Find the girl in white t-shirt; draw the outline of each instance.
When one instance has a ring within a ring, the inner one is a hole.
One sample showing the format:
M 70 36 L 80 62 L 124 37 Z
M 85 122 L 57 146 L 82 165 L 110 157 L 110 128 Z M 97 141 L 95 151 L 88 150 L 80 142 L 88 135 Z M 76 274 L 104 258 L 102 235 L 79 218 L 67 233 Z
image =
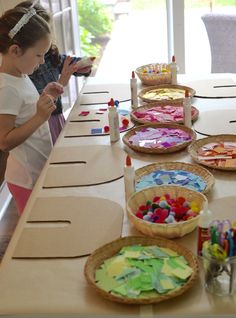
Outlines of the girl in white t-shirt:
M 40 17 L 32 6 L 28 9 L 20 7 L 9 10 L 0 18 L 0 52 L 2 56 L 2 62 L 0 68 L 0 150 L 9 152 L 5 176 L 9 189 L 15 199 L 19 212 L 22 213 L 34 185 L 47 159 L 52 147 L 51 138 L 47 121 L 55 108 L 54 99 L 58 97 L 63 91 L 62 85 L 55 83 L 50 83 L 44 90 L 40 97 L 29 77 L 25 74 L 31 74 L 39 65 L 44 63 L 44 56 L 51 44 L 50 28 L 43 18 Z

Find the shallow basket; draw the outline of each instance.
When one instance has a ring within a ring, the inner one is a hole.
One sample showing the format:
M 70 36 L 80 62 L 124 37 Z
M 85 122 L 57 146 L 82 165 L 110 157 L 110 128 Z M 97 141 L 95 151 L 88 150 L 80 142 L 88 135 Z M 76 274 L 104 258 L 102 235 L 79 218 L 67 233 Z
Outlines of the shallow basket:
M 135 72 L 141 81 L 143 85 L 151 85 L 170 84 L 171 82 L 171 73 L 170 64 L 160 63 L 150 63 L 152 64 L 148 64 L 138 67 L 135 71 Z M 149 69 L 158 70 L 163 68 L 167 69 L 166 70 L 166 72 L 161 72 L 157 73 L 151 72 L 153 73 L 145 73 L 144 71 L 145 69 Z
M 135 170 L 135 174 L 136 182 L 138 181 L 144 176 L 158 170 L 181 170 L 189 172 L 199 176 L 204 180 L 206 184 L 206 188 L 204 189 L 202 193 L 206 194 L 207 193 L 211 190 L 214 185 L 215 181 L 214 176 L 206 169 L 198 165 L 182 162 L 157 162 L 145 166 Z
M 236 135 L 230 134 L 224 134 L 220 135 L 216 135 L 200 139 L 195 141 L 188 147 L 188 151 L 193 160 L 198 163 L 205 166 L 213 169 L 229 171 L 236 171 L 236 167 L 224 167 L 212 165 L 205 162 L 200 161 L 198 158 L 198 149 L 207 144 L 217 142 L 236 142 Z
M 144 153 L 155 154 L 160 154 L 176 152 L 181 150 L 187 147 L 192 141 L 196 139 L 196 133 L 191 129 L 185 126 L 172 123 L 158 123 L 154 124 L 148 124 L 142 125 L 135 127 L 130 130 L 124 135 L 122 139 L 125 144 L 129 147 L 135 151 Z M 165 128 L 180 129 L 186 132 L 190 135 L 191 139 L 188 141 L 186 141 L 175 146 L 167 148 L 152 148 L 142 147 L 134 145 L 129 142 L 129 138 L 133 135 L 138 131 L 146 127 L 147 128 L 151 127 L 154 128 Z
M 145 94 L 151 90 L 160 89 L 179 89 L 184 91 L 188 89 L 190 97 L 192 97 L 196 94 L 195 90 L 187 86 L 180 85 L 164 84 L 163 85 L 153 86 L 148 87 L 141 90 L 138 95 L 140 99 L 147 102 L 162 101 L 162 102 L 168 104 L 170 100 L 172 100 L 174 99 L 161 99 L 155 98 L 157 99 L 151 99 L 144 97 Z M 174 101 L 178 103 L 182 103 L 184 99 L 184 92 L 183 94 L 183 98 L 175 99 L 174 100 Z
M 163 107 L 163 108 L 168 105 L 169 106 L 183 107 L 182 103 L 177 102 L 174 100 L 170 100 L 167 104 L 166 101 L 158 101 L 150 103 L 143 104 L 143 105 L 132 110 L 132 111 L 130 114 L 131 120 L 136 123 L 141 124 L 154 123 L 156 122 L 151 122 L 141 118 L 136 117 L 135 112 L 140 111 L 142 112 L 155 107 Z M 198 109 L 196 107 L 192 106 L 191 105 L 192 115 L 192 122 L 196 121 L 198 119 L 199 113 Z M 169 122 L 181 124 L 183 123 L 183 120 L 178 120 L 180 121 L 169 121 L 166 123 L 171 123 Z M 159 123 L 163 123 L 165 122 L 161 122 Z M 159 122 L 157 121 L 156 121 L 157 123 Z
M 85 265 L 84 272 L 87 281 L 90 286 L 101 296 L 111 301 L 112 301 L 124 304 L 151 304 L 156 303 L 170 299 L 178 296 L 182 294 L 192 287 L 195 282 L 198 275 L 198 262 L 196 257 L 189 250 L 182 246 L 172 241 L 161 238 L 152 238 L 140 236 L 131 236 L 127 237 L 124 237 L 111 242 L 101 247 L 96 250 L 89 256 Z M 96 271 L 104 261 L 114 256 L 125 246 L 138 245 L 146 246 L 153 245 L 161 247 L 169 248 L 174 251 L 183 256 L 187 260 L 188 264 L 193 270 L 192 274 L 186 283 L 180 288 L 176 290 L 163 295 L 161 295 L 145 298 L 127 298 L 117 295 L 112 294 L 105 291 L 96 285 L 95 276 Z
M 165 186 L 156 186 L 147 188 L 137 192 L 131 195 L 128 200 L 126 206 L 128 217 L 130 221 L 138 231 L 142 233 L 151 237 L 160 236 L 167 238 L 173 238 L 182 237 L 187 234 L 191 232 L 196 228 L 198 223 L 199 215 L 187 220 L 174 223 L 164 224 L 152 223 L 139 218 L 134 215 L 140 206 L 146 203 L 146 201 L 150 200 L 152 201 L 155 196 L 161 196 L 168 193 L 171 198 L 184 197 L 188 201 L 194 201 L 198 203 L 201 210 L 204 203 L 207 202 L 207 198 L 202 193 L 182 187 L 177 186 L 173 185 L 167 185 Z

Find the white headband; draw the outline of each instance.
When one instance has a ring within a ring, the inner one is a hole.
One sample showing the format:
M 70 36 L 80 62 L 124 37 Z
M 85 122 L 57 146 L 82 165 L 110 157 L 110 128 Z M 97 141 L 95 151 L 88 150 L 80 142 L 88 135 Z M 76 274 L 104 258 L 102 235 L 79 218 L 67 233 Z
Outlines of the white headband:
M 8 35 L 12 40 L 14 37 L 20 30 L 25 24 L 27 24 L 31 17 L 35 15 L 37 13 L 33 6 L 28 10 L 28 12 L 24 14 L 14 27 L 9 31 Z M 35 0 L 34 2 L 36 2 Z

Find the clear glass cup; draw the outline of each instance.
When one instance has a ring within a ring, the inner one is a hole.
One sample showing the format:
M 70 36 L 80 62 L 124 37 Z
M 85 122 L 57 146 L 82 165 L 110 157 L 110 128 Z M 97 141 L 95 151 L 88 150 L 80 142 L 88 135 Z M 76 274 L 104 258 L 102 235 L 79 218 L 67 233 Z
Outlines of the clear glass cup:
M 223 261 L 220 261 L 214 258 L 206 256 L 203 256 L 203 261 L 205 280 L 205 287 L 207 291 L 216 295 L 222 296 L 233 295 L 236 291 L 236 257 L 231 257 L 227 258 Z

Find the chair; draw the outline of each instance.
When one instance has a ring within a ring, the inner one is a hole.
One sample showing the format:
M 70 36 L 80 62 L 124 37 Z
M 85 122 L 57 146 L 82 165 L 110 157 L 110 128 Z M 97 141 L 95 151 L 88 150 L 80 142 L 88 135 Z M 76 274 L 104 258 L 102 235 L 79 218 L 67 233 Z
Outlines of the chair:
M 210 14 L 205 14 L 201 17 L 205 25 L 208 36 L 211 52 L 211 73 L 236 73 L 236 18 L 236 14 L 230 14 L 208 13 Z

